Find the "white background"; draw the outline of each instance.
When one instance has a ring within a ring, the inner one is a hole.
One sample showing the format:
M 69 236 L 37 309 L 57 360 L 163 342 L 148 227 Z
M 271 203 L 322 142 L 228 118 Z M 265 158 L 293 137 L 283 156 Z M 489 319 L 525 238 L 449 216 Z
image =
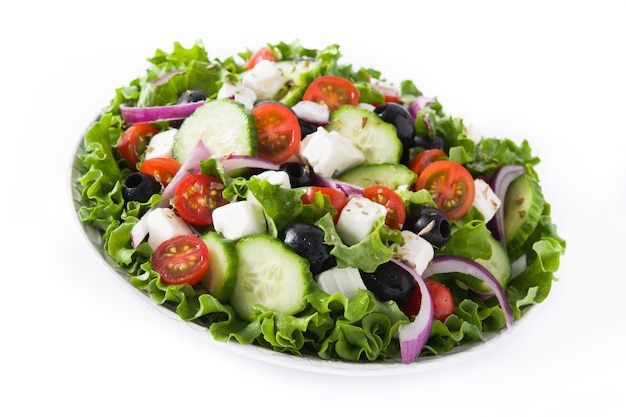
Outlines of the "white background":
M 623 269 L 626 198 L 625 131 L 626 13 L 618 0 L 464 1 L 312 1 L 300 5 L 294 1 L 77 1 L 9 0 L 0 4 L 0 101 L 3 186 L 1 195 L 0 414 L 7 416 L 40 415 L 61 412 L 68 416 L 127 415 L 202 415 L 243 412 L 258 415 L 334 415 L 347 412 L 356 415 L 512 415 L 625 415 L 625 278 Z M 171 50 L 174 40 L 186 46 L 201 38 L 212 57 L 222 57 L 269 42 L 300 40 L 303 45 L 318 49 L 332 43 L 341 44 L 345 62 L 377 68 L 392 82 L 411 78 L 426 95 L 437 96 L 448 111 L 462 116 L 487 135 L 529 141 L 542 162 L 537 169 L 560 232 L 569 245 L 551 294 L 516 330 L 468 359 L 439 368 L 398 375 L 331 375 L 267 363 L 217 346 L 207 335 L 165 315 L 106 268 L 84 238 L 71 204 L 69 182 L 71 158 L 84 129 L 111 98 L 115 89 L 142 74 L 155 49 Z

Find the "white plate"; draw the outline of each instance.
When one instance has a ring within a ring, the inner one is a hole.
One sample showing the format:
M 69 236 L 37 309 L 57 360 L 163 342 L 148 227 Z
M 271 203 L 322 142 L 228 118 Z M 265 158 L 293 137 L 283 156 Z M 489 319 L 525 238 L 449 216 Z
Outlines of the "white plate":
M 207 338 L 212 345 L 258 360 L 279 366 L 319 373 L 330 374 L 368 376 L 394 375 L 421 372 L 454 364 L 466 359 L 493 345 L 502 335 L 512 331 L 507 329 L 496 332 L 483 333 L 483 340 L 456 347 L 453 351 L 437 356 L 420 357 L 410 364 L 403 364 L 399 358 L 377 363 L 358 363 L 336 360 L 326 360 L 311 356 L 298 357 L 293 355 L 278 352 L 255 345 L 243 345 L 233 341 L 225 343 L 214 340 L 208 329 L 195 323 L 182 320 L 176 313 L 165 306 L 158 305 L 151 300 L 148 295 L 137 289 L 129 282 L 129 274 L 117 266 L 112 258 L 106 254 L 103 248 L 101 235 L 98 230 L 82 222 L 76 215 L 76 219 L 84 231 L 85 236 L 98 256 L 104 263 L 105 267 L 110 269 L 112 273 L 122 280 L 143 300 L 147 302 L 169 317 L 206 334 Z M 81 205 L 81 190 L 78 181 L 80 174 L 75 156 L 85 151 L 82 137 L 75 152 L 71 168 L 71 191 L 75 212 Z

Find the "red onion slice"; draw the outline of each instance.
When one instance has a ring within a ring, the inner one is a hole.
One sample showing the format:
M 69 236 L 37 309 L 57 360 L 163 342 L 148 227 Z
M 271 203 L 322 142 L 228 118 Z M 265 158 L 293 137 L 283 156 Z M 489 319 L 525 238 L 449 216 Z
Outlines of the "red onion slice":
M 363 188 L 341 181 L 334 179 L 324 178 L 317 176 L 313 176 L 313 185 L 321 187 L 330 188 L 338 190 L 342 192 L 349 197 L 353 196 L 358 197 L 363 196 Z
M 513 313 L 506 299 L 505 293 L 502 287 L 493 275 L 485 268 L 481 265 L 471 260 L 453 255 L 442 255 L 434 258 L 421 276 L 424 279 L 436 274 L 453 273 L 461 273 L 470 275 L 484 282 L 491 290 L 496 297 L 501 307 L 505 314 L 507 327 L 511 328 L 513 324 Z
M 183 179 L 192 174 L 199 173 L 200 171 L 199 163 L 210 158 L 212 155 L 211 151 L 205 145 L 204 141 L 199 140 L 196 146 L 192 151 L 187 159 L 181 166 L 168 185 L 164 189 L 162 193 L 163 198 L 155 207 L 168 207 L 172 198 L 174 197 L 176 188 Z
M 415 121 L 419 112 L 424 109 L 427 105 L 435 103 L 435 100 L 431 98 L 423 96 L 418 96 L 413 100 L 409 106 L 409 112 Z
M 280 165 L 255 156 L 239 155 L 231 155 L 219 158 L 225 172 L 242 168 L 256 168 L 268 170 L 278 170 L 280 167 Z
M 120 105 L 120 111 L 123 118 L 126 123 L 131 124 L 184 119 L 192 114 L 196 109 L 204 104 L 204 101 L 198 101 L 198 102 L 178 104 L 167 106 L 143 107 L 133 107 L 124 105 Z
M 402 361 L 406 364 L 413 362 L 420 353 L 428 340 L 432 326 L 434 312 L 431 298 L 423 279 L 414 269 L 395 259 L 390 260 L 395 263 L 405 270 L 414 277 L 421 295 L 421 299 L 419 312 L 411 323 L 400 326 L 398 333 L 399 337 Z
M 507 165 L 500 168 L 492 177 L 489 184 L 493 191 L 503 204 L 502 204 L 488 224 L 488 226 L 495 238 L 502 243 L 506 243 L 505 240 L 503 220 L 504 214 L 504 202 L 507 190 L 510 184 L 517 178 L 525 173 L 525 167 L 518 165 Z
M 181 70 L 177 70 L 171 71 L 163 75 L 152 82 L 152 84 L 157 85 L 164 83 L 172 76 L 177 74 L 184 73 L 186 69 L 179 69 Z

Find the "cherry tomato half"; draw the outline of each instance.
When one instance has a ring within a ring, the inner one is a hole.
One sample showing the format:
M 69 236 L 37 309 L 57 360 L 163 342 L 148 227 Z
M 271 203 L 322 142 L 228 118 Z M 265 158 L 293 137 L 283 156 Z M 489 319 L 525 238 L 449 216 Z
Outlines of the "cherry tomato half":
M 330 75 L 325 75 L 317 78 L 308 86 L 302 100 L 328 104 L 327 105 L 331 111 L 335 110 L 344 105 L 357 105 L 359 101 L 359 91 L 352 82 L 344 78 Z
M 167 186 L 179 169 L 181 165 L 178 161 L 172 158 L 162 157 L 158 157 L 146 160 L 141 165 L 139 171 L 151 175 L 164 186 Z
M 156 248 L 152 256 L 152 265 L 155 272 L 159 273 L 161 280 L 165 283 L 171 285 L 186 283 L 192 285 L 198 284 L 206 274 L 210 263 L 209 252 L 205 243 L 199 238 L 193 235 L 182 235 L 168 239 Z
M 337 212 L 334 218 L 335 223 L 337 220 L 339 215 L 347 203 L 348 202 L 348 198 L 345 194 L 338 190 L 331 188 L 323 187 L 311 186 L 307 188 L 306 193 L 302 195 L 301 199 L 303 203 L 308 204 L 312 204 L 315 200 L 315 196 L 318 192 L 323 194 L 329 197 L 331 203 Z
M 278 59 L 272 50 L 269 47 L 265 46 L 260 48 L 255 52 L 252 55 L 248 61 L 245 70 L 247 71 L 252 69 L 256 64 L 262 60 L 268 60 L 277 63 Z
M 434 319 L 439 320 L 443 322 L 449 316 L 454 313 L 455 306 L 454 305 L 454 300 L 448 287 L 437 281 L 430 279 L 425 279 L 424 282 L 426 285 L 432 301 L 434 313 Z
M 120 154 L 126 161 L 132 169 L 136 169 L 141 155 L 144 153 L 150 139 L 153 136 L 159 132 L 158 128 L 151 124 L 147 123 L 139 123 L 131 126 L 124 131 L 118 142 L 117 147 Z
M 255 106 L 252 110 L 258 134 L 258 153 L 259 157 L 278 164 L 285 162 L 288 158 L 295 154 L 299 149 L 301 140 L 301 129 L 296 115 L 286 106 L 277 102 L 266 102 Z
M 420 175 L 426 166 L 430 165 L 433 161 L 447 158 L 447 154 L 442 150 L 438 148 L 434 148 L 425 150 L 416 155 L 409 165 L 409 169 L 410 169 L 418 175 Z
M 401 198 L 391 189 L 387 187 L 378 185 L 365 188 L 363 192 L 363 196 L 388 208 L 385 222 L 390 228 L 401 230 L 406 218 L 406 212 Z
M 193 225 L 204 226 L 212 224 L 212 214 L 215 209 L 228 203 L 221 194 L 225 187 L 219 180 L 211 176 L 202 174 L 192 174 L 182 180 L 175 190 L 174 206 L 178 213 L 184 220 Z
M 445 160 L 441 160 L 433 162 L 426 167 L 418 177 L 415 186 L 415 190 L 427 189 L 430 193 L 438 209 L 450 220 L 455 220 L 461 217 L 469 210 L 473 203 L 475 192 L 474 180 L 466 168 L 454 162 Z

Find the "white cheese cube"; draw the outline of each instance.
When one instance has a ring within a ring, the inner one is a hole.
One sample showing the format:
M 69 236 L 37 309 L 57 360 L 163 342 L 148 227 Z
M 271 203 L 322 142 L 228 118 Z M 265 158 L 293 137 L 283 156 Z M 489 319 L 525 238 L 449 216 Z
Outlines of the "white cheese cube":
M 434 256 L 434 248 L 429 242 L 420 236 L 408 230 L 405 230 L 401 232 L 403 240 L 401 244 L 394 243 L 392 247 L 394 250 L 394 258 L 415 269 L 418 274 L 422 274 Z
M 289 176 L 285 171 L 265 171 L 261 173 L 254 176 L 260 178 L 267 180 L 270 184 L 279 185 L 283 188 L 291 188 Z M 246 196 L 247 200 L 256 204 L 260 206 L 260 204 L 254 195 L 249 191 Z
M 334 267 L 317 275 L 316 278 L 318 284 L 322 290 L 329 294 L 333 294 L 338 292 L 344 295 L 349 299 L 353 298 L 357 293 L 359 289 L 367 290 L 364 284 L 358 269 L 350 267 L 342 268 Z
M 367 198 L 363 197 L 353 197 L 348 202 L 341 212 L 336 224 L 336 228 L 343 242 L 348 245 L 353 245 L 360 242 L 369 235 L 378 223 L 380 219 L 386 217 L 387 211 L 386 207 Z
M 154 251 L 160 244 L 169 239 L 181 235 L 191 235 L 193 232 L 186 222 L 178 216 L 170 208 L 157 208 L 147 214 L 146 225 L 147 223 L 148 239 L 148 243 Z
M 242 85 L 238 83 L 233 83 L 225 82 L 220 88 L 217 95 L 217 99 L 229 98 L 241 103 L 245 106 L 247 110 L 251 110 L 253 108 L 257 98 L 255 91 Z
M 258 100 L 267 100 L 274 99 L 282 88 L 283 89 L 287 81 L 284 77 L 282 71 L 276 66 L 274 62 L 267 60 L 261 60 L 254 67 L 243 75 L 242 84 L 255 92 Z
M 216 231 L 220 233 L 229 240 L 237 240 L 243 237 L 255 234 L 265 233 L 267 229 L 266 219 L 262 208 L 256 203 L 244 200 L 231 203 L 216 208 L 213 212 L 213 225 Z
M 475 188 L 475 195 L 473 205 L 477 209 L 483 214 L 486 222 L 491 220 L 501 205 L 501 201 L 486 182 L 481 179 L 474 180 Z
M 339 133 L 334 131 L 328 132 L 323 127 L 319 127 L 316 132 L 310 134 L 302 141 L 300 149 L 300 155 L 302 159 L 310 165 L 316 174 L 324 178 L 331 178 L 351 168 L 364 163 L 365 159 L 363 154 L 350 140 Z
M 153 136 L 150 140 L 146 149 L 144 158 L 145 160 L 162 157 L 167 158 L 172 158 L 172 149 L 174 141 L 174 136 L 178 129 L 167 129 L 169 130 L 162 131 Z

